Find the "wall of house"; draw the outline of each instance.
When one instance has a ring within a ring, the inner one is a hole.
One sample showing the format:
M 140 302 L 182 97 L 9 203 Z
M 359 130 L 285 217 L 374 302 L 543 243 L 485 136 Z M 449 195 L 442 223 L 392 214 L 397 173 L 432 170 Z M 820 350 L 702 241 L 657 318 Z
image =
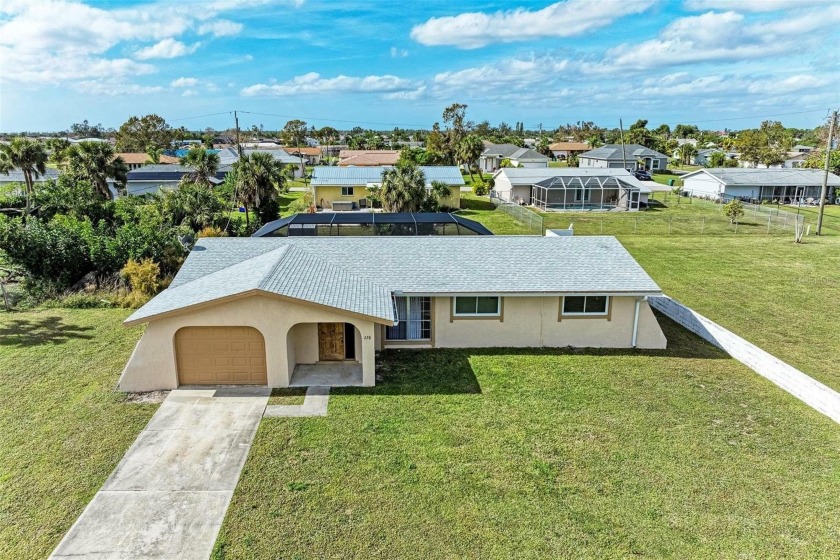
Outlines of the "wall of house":
M 358 208 L 359 200 L 366 198 L 369 194 L 366 186 L 354 186 L 353 196 L 342 196 L 342 187 L 336 186 L 318 186 L 316 189 L 315 199 L 318 206 L 327 209 L 331 207 L 332 202 L 339 201 L 355 202 Z M 450 197 L 442 202 L 446 205 L 455 208 L 460 208 L 460 186 L 454 186 L 450 187 Z
M 167 189 L 171 190 L 177 188 L 180 183 L 178 179 L 173 181 L 128 181 L 126 185 L 126 194 L 137 196 L 147 194 L 153 194 L 158 192 L 163 189 Z
M 719 193 L 723 191 L 723 187 L 719 181 L 704 173 L 698 173 L 697 175 L 683 179 L 684 182 L 683 191 L 688 193 L 691 196 L 712 197 L 716 199 L 719 197 Z
M 504 297 L 502 316 L 489 318 L 455 318 L 452 313 L 452 298 L 434 298 L 434 347 L 590 347 L 627 348 L 631 347 L 636 297 L 612 297 L 610 317 L 564 317 L 559 320 L 561 297 Z M 651 349 L 665 349 L 667 342 L 655 317 L 646 301 L 641 301 L 637 347 Z
M 287 387 L 295 363 L 311 363 L 317 360 L 318 344 L 316 323 L 321 322 L 340 322 L 351 323 L 358 329 L 356 350 L 357 358 L 362 364 L 364 385 L 374 385 L 374 338 L 376 326 L 372 321 L 342 313 L 338 310 L 267 296 L 253 295 L 151 321 L 139 341 L 123 372 L 119 382 L 119 390 L 135 392 L 177 388 L 178 380 L 174 338 L 179 328 L 195 326 L 249 326 L 261 331 L 265 341 L 268 387 Z
M 529 168 L 544 168 L 548 167 L 548 161 L 527 161 L 511 160 L 511 163 L 516 165 L 520 167 Z
M 608 167 L 608 162 L 605 160 L 587 158 L 580 156 L 578 162 L 578 167 L 583 167 L 604 168 Z M 617 166 L 621 168 L 621 165 Z

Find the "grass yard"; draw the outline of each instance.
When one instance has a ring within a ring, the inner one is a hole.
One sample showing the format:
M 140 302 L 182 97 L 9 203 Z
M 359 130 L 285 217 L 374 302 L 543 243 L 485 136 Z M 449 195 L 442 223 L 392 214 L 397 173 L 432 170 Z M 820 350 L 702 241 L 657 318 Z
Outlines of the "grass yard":
M 488 197 L 479 197 L 471 193 L 461 192 L 461 209 L 458 214 L 463 217 L 477 221 L 481 223 L 497 235 L 512 235 L 533 233 L 529 229 L 509 215 L 496 209 L 495 205 L 491 203 Z
M 262 422 L 218 539 L 213 558 L 502 558 L 829 558 L 840 548 L 840 432 L 835 424 L 711 347 L 664 320 L 671 347 L 666 351 L 635 352 L 619 351 L 444 350 L 391 352 L 383 355 L 384 380 L 373 389 L 333 389 L 327 418 L 268 418 Z
M 25 559 L 47 557 L 109 475 L 156 409 L 157 405 L 128 403 L 122 395 L 112 391 L 139 335 L 138 329 L 123 329 L 120 324 L 130 311 L 119 309 L 74 310 L 49 309 L 16 313 L 0 312 L 0 488 L 0 558 Z
M 732 235 L 705 239 L 682 236 L 667 237 L 621 236 L 620 240 L 667 294 L 679 300 L 810 375 L 840 391 L 840 370 L 837 365 L 840 354 L 840 305 L 836 304 L 840 282 L 840 237 L 805 237 L 803 244 L 795 244 L 788 238 Z

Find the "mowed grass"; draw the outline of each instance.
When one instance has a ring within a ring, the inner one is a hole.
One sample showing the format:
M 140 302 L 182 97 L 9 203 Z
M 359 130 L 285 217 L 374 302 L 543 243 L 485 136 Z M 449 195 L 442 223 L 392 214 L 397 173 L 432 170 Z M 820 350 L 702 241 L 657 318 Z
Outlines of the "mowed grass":
M 794 243 L 790 237 L 732 236 L 703 238 L 682 236 L 666 237 L 623 236 L 619 239 L 667 294 L 671 296 L 835 389 L 840 391 L 840 369 L 837 364 L 840 353 L 840 306 L 837 302 L 840 283 L 840 237 L 806 236 L 801 244 Z
M 125 329 L 119 324 L 129 313 L 122 309 L 75 310 L 51 309 L 27 312 L 0 313 L 0 489 L 0 558 L 23 559 L 47 557 L 100 487 L 152 415 L 157 405 L 128 403 L 122 395 L 113 391 L 121 371 L 139 336 L 138 329 Z
M 382 357 L 384 379 L 373 389 L 333 389 L 327 418 L 266 419 L 262 422 L 216 544 L 214 558 L 380 558 L 397 559 L 482 558 L 830 558 L 840 549 L 840 432 L 837 425 L 710 346 L 663 319 L 670 346 L 667 351 L 440 350 L 387 352 Z

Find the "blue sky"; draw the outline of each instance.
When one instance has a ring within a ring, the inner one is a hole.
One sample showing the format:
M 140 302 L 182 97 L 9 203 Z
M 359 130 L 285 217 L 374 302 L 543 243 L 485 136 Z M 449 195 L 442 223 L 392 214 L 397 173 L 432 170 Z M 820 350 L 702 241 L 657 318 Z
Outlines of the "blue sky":
M 156 112 L 176 126 L 226 128 L 232 125 L 231 111 L 239 109 L 241 125 L 279 129 L 289 118 L 302 118 L 316 126 L 429 127 L 451 102 L 467 103 L 469 119 L 552 128 L 567 122 L 590 120 L 608 127 L 646 117 L 653 124 L 693 123 L 712 129 L 751 127 L 769 116 L 791 126 L 813 127 L 823 122 L 828 109 L 840 106 L 840 0 L 679 0 L 450 1 L 224 0 L 143 1 L 1 0 L 0 5 L 0 131 L 64 129 L 84 119 L 116 128 L 130 116 Z

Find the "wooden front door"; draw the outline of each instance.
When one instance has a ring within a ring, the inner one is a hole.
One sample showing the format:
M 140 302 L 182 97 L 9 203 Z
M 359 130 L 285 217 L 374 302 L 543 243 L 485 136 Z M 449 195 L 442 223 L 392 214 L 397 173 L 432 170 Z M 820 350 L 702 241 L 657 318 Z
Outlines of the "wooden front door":
M 345 360 L 344 323 L 318 323 L 319 343 L 319 360 L 324 361 Z

